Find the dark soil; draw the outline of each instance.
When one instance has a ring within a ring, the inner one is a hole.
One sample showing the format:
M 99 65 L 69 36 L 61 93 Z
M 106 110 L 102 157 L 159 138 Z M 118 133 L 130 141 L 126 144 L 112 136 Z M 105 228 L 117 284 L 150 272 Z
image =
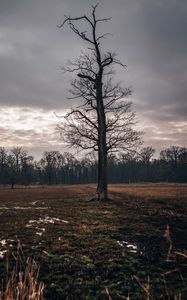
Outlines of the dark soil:
M 129 295 L 131 299 L 146 299 L 146 290 L 155 299 L 173 299 L 181 294 L 181 299 L 187 299 L 187 247 L 187 203 L 186 186 L 172 186 L 176 193 L 167 194 L 170 186 L 165 186 L 165 194 L 161 186 L 163 196 L 159 197 L 159 186 L 155 186 L 157 193 L 148 194 L 149 186 L 144 186 L 145 193 L 138 194 L 140 187 L 131 186 L 129 193 L 128 186 L 112 186 L 110 196 L 112 200 L 103 203 L 89 200 L 94 193 L 94 185 L 80 185 L 78 186 L 68 186 L 9 189 L 0 189 L 0 251 L 8 249 L 10 253 L 16 251 L 16 239 L 21 240 L 24 255 L 36 257 L 40 265 L 40 278 L 45 284 L 45 299 L 57 300 L 70 299 L 124 299 Z M 3 256 L 0 260 L 1 279 L 5 276 L 6 260 Z M 167 224 L 171 237 L 171 241 L 163 237 Z M 169 246 L 173 247 L 168 255 Z M 150 187 L 154 192 L 154 186 Z

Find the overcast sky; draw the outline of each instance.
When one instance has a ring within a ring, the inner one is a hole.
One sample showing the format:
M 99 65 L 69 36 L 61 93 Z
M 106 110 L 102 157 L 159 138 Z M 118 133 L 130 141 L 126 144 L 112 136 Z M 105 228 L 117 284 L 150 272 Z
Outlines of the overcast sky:
M 91 13 L 91 5 L 95 5 L 97 1 L 83 0 L 0 0 L 0 141 L 0 146 L 9 147 L 17 145 L 23 146 L 32 154 L 40 156 L 44 150 L 65 150 L 58 134 L 55 129 L 58 121 L 54 113 L 61 114 L 66 110 L 76 104 L 74 100 L 67 100 L 70 75 L 62 73 L 61 68 L 67 60 L 78 57 L 81 50 L 85 49 L 85 44 L 71 33 L 68 28 L 60 29 L 56 26 L 63 21 L 64 14 L 78 16 Z M 127 69 L 118 69 L 115 76 L 124 87 L 129 86 L 133 87 L 133 94 L 131 98 L 133 102 L 133 108 L 136 112 L 140 127 L 145 133 L 144 137 L 145 145 L 152 145 L 158 151 L 172 145 L 187 146 L 187 0 L 101 0 L 97 11 L 99 16 L 113 18 L 100 28 L 101 32 L 106 31 L 113 34 L 103 43 L 107 50 L 116 51 L 121 61 L 127 65 Z

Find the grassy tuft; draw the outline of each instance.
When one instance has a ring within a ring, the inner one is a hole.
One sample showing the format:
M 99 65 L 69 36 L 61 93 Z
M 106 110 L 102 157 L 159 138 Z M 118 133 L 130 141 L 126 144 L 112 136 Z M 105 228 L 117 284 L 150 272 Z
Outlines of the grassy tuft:
M 9 259 L 7 256 L 7 271 L 6 278 L 2 282 L 2 287 L 0 293 L 0 300 L 44 300 L 44 286 L 43 282 L 39 282 L 38 278 L 39 272 L 39 267 L 35 259 L 29 257 L 25 259 L 19 240 L 17 243 L 16 256 L 13 252 L 12 254 L 13 261 L 15 265 L 9 270 Z

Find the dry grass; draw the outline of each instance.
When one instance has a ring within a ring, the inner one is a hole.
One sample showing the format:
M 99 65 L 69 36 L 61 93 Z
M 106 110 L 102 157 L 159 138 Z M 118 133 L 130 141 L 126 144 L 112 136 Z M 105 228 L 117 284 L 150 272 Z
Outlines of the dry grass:
M 19 241 L 17 241 L 17 249 L 16 254 L 12 253 L 13 260 L 14 264 L 12 269 L 13 270 L 9 271 L 9 257 L 7 257 L 7 272 L 6 279 L 2 280 L 2 288 L 0 292 L 0 300 L 44 300 L 44 286 L 43 282 L 39 282 L 38 279 L 39 271 L 39 267 L 35 259 L 28 257 L 26 260 L 25 258 Z
M 48 199 L 69 199 L 79 198 L 86 199 L 93 196 L 95 191 L 96 185 L 92 184 L 84 184 L 80 185 L 68 185 L 46 186 L 30 186 L 28 187 L 18 186 L 13 190 L 8 188 L 4 189 L 0 189 L 0 201 L 8 201 L 14 198 L 24 201 L 23 196 L 29 200 L 42 199 L 45 197 Z M 114 199 L 116 194 L 120 196 L 127 196 L 138 197 L 146 199 L 177 199 L 175 198 L 186 199 L 187 197 L 187 184 L 109 184 L 109 192 Z
M 116 192 L 120 194 L 121 195 L 129 195 L 127 196 L 146 198 L 153 199 L 157 198 L 158 199 L 174 199 L 179 198 L 183 199 L 187 198 L 187 185 L 183 184 L 149 184 L 134 185 L 117 184 L 115 185 L 110 185 L 109 189 L 111 193 L 112 192 Z

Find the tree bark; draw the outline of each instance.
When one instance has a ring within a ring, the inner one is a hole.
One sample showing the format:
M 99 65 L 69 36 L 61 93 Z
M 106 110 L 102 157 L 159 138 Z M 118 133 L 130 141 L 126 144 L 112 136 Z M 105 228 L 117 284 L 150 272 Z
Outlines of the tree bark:
M 106 120 L 104 107 L 103 103 L 102 86 L 102 71 L 101 71 L 96 82 L 97 104 L 98 125 L 98 180 L 96 193 L 97 197 L 98 200 L 103 201 L 108 199 L 107 184 L 107 158 L 106 137 Z

